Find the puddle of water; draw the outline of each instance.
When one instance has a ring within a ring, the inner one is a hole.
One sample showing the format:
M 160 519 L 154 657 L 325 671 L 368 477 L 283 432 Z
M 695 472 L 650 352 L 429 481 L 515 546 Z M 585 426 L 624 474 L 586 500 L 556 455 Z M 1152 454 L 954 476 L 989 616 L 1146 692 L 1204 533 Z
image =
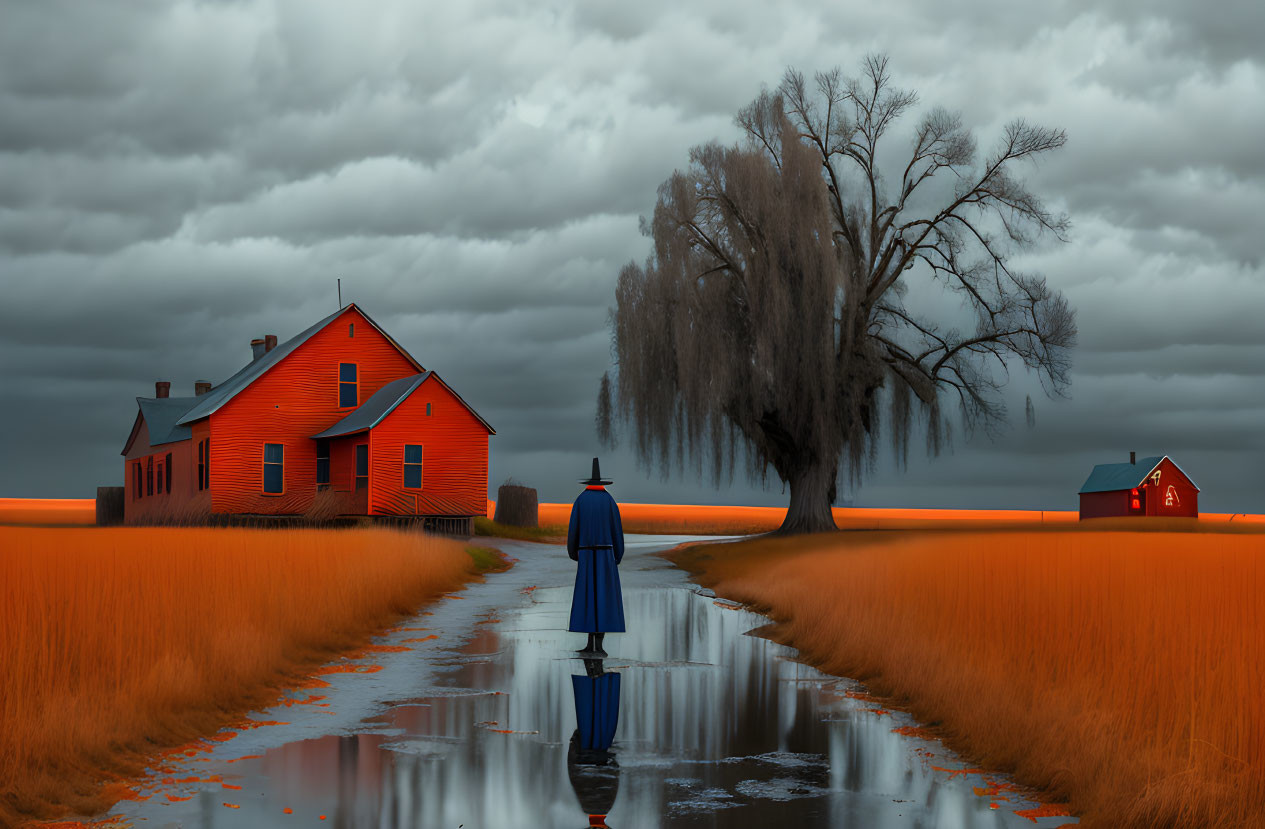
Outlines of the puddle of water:
M 466 592 L 471 608 L 426 620 L 426 626 L 461 623 L 473 632 L 459 647 L 397 657 L 427 660 L 429 670 L 408 673 L 419 683 L 348 732 L 296 740 L 261 751 L 261 758 L 221 766 L 234 789 L 203 788 L 189 801 L 165 802 L 160 794 L 128 816 L 160 825 L 264 827 L 324 819 L 339 827 L 584 827 L 590 814 L 605 814 L 612 827 L 742 826 L 975 827 L 1034 826 L 1013 811 L 1033 805 L 1004 790 L 995 798 L 975 794 L 986 782 L 980 774 L 955 775 L 932 768 L 964 768 L 937 745 L 897 734 L 891 729 L 912 723 L 901 715 L 875 713 L 875 704 L 844 696 L 850 685 L 793 661 L 793 651 L 748 633 L 768 621 L 691 588 L 682 575 L 651 556 L 633 554 L 624 559 L 625 613 L 631 634 L 607 636 L 608 659 L 586 662 L 570 652 L 584 637 L 566 632 L 571 590 L 564 585 L 568 568 L 555 562 L 522 562 L 516 579 L 537 589 L 500 588 L 493 600 L 478 603 L 480 584 Z M 1060 826 L 1072 820 L 1053 817 L 1035 825 Z M 500 623 L 476 624 L 494 611 Z

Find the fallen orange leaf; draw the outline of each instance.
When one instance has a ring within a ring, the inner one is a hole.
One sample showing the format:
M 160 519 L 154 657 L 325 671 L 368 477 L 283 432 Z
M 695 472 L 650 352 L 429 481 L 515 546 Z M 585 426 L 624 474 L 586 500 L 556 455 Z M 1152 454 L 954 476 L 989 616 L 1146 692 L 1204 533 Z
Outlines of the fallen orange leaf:
M 1029 819 L 1035 823 L 1038 818 L 1045 817 L 1068 816 L 1072 814 L 1066 805 L 1058 804 L 1043 804 L 1037 808 L 1022 810 L 1016 810 L 1015 815 Z

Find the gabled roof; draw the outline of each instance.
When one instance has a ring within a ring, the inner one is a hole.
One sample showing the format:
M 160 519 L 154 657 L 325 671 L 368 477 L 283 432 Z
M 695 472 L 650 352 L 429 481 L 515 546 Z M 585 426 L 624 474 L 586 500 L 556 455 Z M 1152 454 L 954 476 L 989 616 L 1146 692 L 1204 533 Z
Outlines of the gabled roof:
M 431 375 L 429 371 L 388 382 L 356 409 L 332 426 L 312 437 L 318 439 L 337 437 L 371 429 L 375 426 L 408 397 Z
M 447 389 L 492 434 L 496 434 L 490 425 L 434 372 L 425 372 L 398 379 L 383 386 L 359 407 L 329 428 L 312 436 L 315 440 L 348 435 L 372 429 L 429 379 L 433 378 Z
M 370 317 L 353 302 L 286 341 L 279 344 L 270 351 L 249 363 L 235 374 L 197 399 L 199 403 L 179 418 L 178 425 L 185 425 L 208 416 L 213 413 L 320 331 L 353 308 L 393 345 L 419 372 L 424 371 L 423 367 Z
M 130 449 L 139 431 L 139 427 L 142 417 L 148 428 L 150 447 L 191 439 L 191 427 L 178 424 L 179 418 L 201 401 L 201 397 L 157 398 L 144 398 L 138 397 L 139 411 L 137 419 L 121 454 L 126 455 Z
M 1123 490 L 1138 487 L 1150 476 L 1163 460 L 1168 459 L 1197 490 L 1200 489 L 1181 468 L 1167 456 L 1154 456 L 1137 460 L 1136 464 L 1125 463 L 1099 464 L 1094 467 L 1078 494 Z

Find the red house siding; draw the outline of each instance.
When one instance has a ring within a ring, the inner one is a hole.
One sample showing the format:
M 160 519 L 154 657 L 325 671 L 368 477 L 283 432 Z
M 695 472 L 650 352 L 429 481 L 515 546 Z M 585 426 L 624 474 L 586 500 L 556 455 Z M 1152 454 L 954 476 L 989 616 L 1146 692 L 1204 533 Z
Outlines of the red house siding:
M 164 520 L 187 520 L 204 515 L 209 507 L 205 500 L 196 498 L 196 461 L 190 461 L 191 440 L 162 444 L 156 447 L 150 446 L 148 425 L 142 417 L 137 434 L 124 458 L 125 493 L 124 520 L 126 524 L 149 523 Z M 133 464 L 138 462 L 142 464 L 141 493 L 136 492 Z M 149 464 L 152 459 L 155 477 L 153 494 L 148 494 L 147 481 Z M 171 492 L 167 493 L 165 468 L 168 454 L 171 456 Z M 157 477 L 160 464 L 164 467 L 163 486 L 160 493 Z
M 1150 516 L 1183 517 L 1198 517 L 1198 491 L 1170 459 L 1165 458 L 1148 477 L 1144 486 L 1146 490 L 1146 514 Z
M 1117 517 L 1129 515 L 1128 506 L 1129 490 L 1117 490 L 1116 491 L 1085 493 L 1080 494 L 1080 519 L 1107 517 Z
M 380 515 L 482 515 L 486 513 L 489 431 L 443 383 L 432 376 L 370 431 L 370 483 L 369 514 Z M 423 445 L 422 489 L 405 489 L 403 485 L 403 457 L 405 444 Z M 426 415 L 428 404 L 432 414 Z
M 311 438 L 352 409 L 338 407 L 339 363 L 357 363 L 358 405 L 391 380 L 416 373 L 416 367 L 353 306 L 345 311 L 210 416 L 213 508 L 215 513 L 276 514 L 301 514 L 308 509 L 316 492 L 316 443 Z M 284 446 L 283 493 L 263 494 L 263 444 L 276 442 Z M 355 323 L 355 336 L 349 336 L 348 324 Z M 336 464 L 331 456 L 331 484 Z

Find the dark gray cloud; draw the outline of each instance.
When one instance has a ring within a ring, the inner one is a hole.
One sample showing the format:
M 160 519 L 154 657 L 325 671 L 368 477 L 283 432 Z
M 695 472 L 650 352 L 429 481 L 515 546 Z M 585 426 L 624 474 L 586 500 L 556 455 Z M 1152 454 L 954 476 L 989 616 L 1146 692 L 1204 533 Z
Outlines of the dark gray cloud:
M 1204 488 L 1206 509 L 1265 511 L 1265 491 L 1255 476 L 1265 450 L 1265 280 L 1260 216 L 1265 215 L 1264 11 L 1258 2 L 1219 3 L 1215 14 L 1187 1 L 1055 4 L 796 2 L 791 7 L 727 2 L 537 3 L 491 0 L 452 4 L 380 3 L 371 14 L 341 2 L 0 2 L 0 386 L 3 390 L 0 495 L 81 496 L 121 475 L 117 453 L 136 413 L 133 399 L 166 378 L 182 393 L 197 379 L 221 380 L 246 361 L 249 338 L 271 331 L 287 338 L 335 308 L 335 280 L 421 360 L 444 376 L 494 424 L 492 487 L 509 475 L 538 486 L 545 500 L 567 499 L 597 446 L 592 425 L 596 382 L 610 362 L 606 317 L 619 267 L 649 252 L 636 218 L 652 209 L 656 188 L 698 142 L 735 140 L 732 114 L 790 66 L 853 70 L 865 51 L 889 51 L 899 83 L 918 89 L 923 103 L 959 108 L 986 150 L 1014 116 L 1067 128 L 1069 146 L 1029 173 L 1033 186 L 1075 221 L 1071 242 L 1031 250 L 1017 264 L 1044 273 L 1077 307 L 1081 333 L 1070 396 L 1050 401 L 1019 371 L 1005 394 L 1012 412 L 1032 393 L 1038 417 L 993 439 L 958 435 L 953 451 L 931 461 L 916 452 L 902 471 L 885 449 L 855 502 L 870 505 L 1068 507 L 1091 464 L 1137 452 L 1173 454 Z M 605 457 L 621 497 L 642 501 L 785 503 L 780 484 L 716 489 L 691 477 L 643 471 L 625 447 Z M 910 302 L 934 311 L 946 301 L 939 289 L 922 287 Z

